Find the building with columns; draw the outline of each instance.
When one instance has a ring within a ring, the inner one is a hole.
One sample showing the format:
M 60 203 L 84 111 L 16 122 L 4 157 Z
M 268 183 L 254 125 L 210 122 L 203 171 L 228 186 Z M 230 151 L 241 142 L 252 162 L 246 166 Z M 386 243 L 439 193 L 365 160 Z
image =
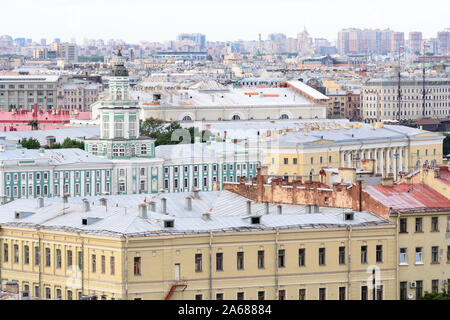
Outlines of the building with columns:
M 380 123 L 370 125 L 361 123 L 352 123 L 348 124 L 308 129 L 304 127 L 301 131 L 275 132 L 269 135 L 265 134 L 266 144 L 263 164 L 268 167 L 268 174 L 281 176 L 290 181 L 300 177 L 320 182 L 320 174 L 323 168 L 334 168 L 345 167 L 361 169 L 364 159 L 374 159 L 374 173 L 386 177 L 392 174 L 395 178 L 399 172 L 410 172 L 418 170 L 420 166 L 426 164 L 434 166 L 441 163 L 442 157 L 442 145 L 444 137 L 440 134 L 403 126 L 384 125 Z

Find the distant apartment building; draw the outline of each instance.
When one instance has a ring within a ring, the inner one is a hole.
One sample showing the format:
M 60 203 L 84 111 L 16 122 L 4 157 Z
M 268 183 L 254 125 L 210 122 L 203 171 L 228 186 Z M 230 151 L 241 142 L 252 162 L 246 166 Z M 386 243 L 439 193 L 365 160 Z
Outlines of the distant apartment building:
M 54 42 L 51 46 L 51 50 L 56 52 L 56 58 L 58 58 L 62 59 L 67 62 L 78 62 L 78 49 L 76 44 L 70 43 L 58 43 Z
M 440 54 L 444 55 L 448 53 L 450 53 L 450 29 L 446 29 L 446 30 L 438 32 L 437 35 L 437 53 Z
M 327 109 L 327 118 L 332 119 L 337 119 L 346 118 L 347 114 L 346 108 L 347 98 L 347 92 L 343 90 L 328 90 L 326 95 L 329 99 Z
M 33 59 L 41 60 L 48 59 L 49 55 L 48 54 L 48 49 L 46 48 L 38 48 L 33 50 Z
M 182 33 L 184 34 L 179 34 L 177 38 L 178 41 L 189 40 L 194 42 L 202 47 L 205 47 L 206 43 L 206 37 L 204 34 L 196 33 Z
M 56 98 L 57 88 L 59 81 L 59 76 L 37 75 L 19 75 L 17 76 L 0 76 L 0 110 L 5 111 L 9 111 L 13 109 L 25 109 L 32 110 L 35 103 L 37 103 L 39 109 L 47 110 L 52 109 L 56 106 Z
M 102 90 L 102 85 L 97 83 L 93 83 L 81 81 L 74 81 L 58 86 L 57 105 L 59 109 L 73 110 L 77 109 L 79 111 L 90 111 L 90 105 L 98 100 L 99 94 Z
M 412 53 L 420 53 L 422 50 L 422 32 L 410 32 L 409 35 L 409 52 Z
M 393 37 L 396 33 L 388 29 L 383 30 L 375 29 L 365 29 L 363 30 L 355 28 L 351 28 L 347 29 L 343 29 L 338 32 L 338 36 L 337 47 L 338 51 L 341 55 L 352 54 L 359 54 L 363 53 L 368 54 L 372 53 L 379 54 L 386 54 L 392 51 L 392 45 Z M 395 37 L 400 37 L 400 43 L 404 44 L 403 36 L 398 35 Z M 396 46 L 397 42 L 393 45 Z M 403 34 L 402 32 L 397 34 Z M 397 47 L 396 51 L 398 51 Z
M 400 49 L 400 47 L 405 45 L 404 34 L 403 32 L 393 32 L 392 35 L 391 40 L 391 44 L 390 51 L 396 53 L 398 53 Z
M 425 79 L 425 86 L 426 95 L 424 101 L 422 96 L 423 84 L 422 78 L 416 79 L 402 79 L 400 84 L 401 90 L 400 111 L 399 111 L 398 88 L 398 81 L 395 79 L 370 79 L 361 87 L 361 105 L 362 117 L 365 122 L 375 122 L 381 120 L 400 120 L 419 119 L 424 117 L 447 118 L 450 114 L 450 79 Z
M 348 91 L 346 95 L 346 118 L 352 121 L 358 121 L 361 119 L 360 108 L 360 90 L 351 90 L 353 91 Z

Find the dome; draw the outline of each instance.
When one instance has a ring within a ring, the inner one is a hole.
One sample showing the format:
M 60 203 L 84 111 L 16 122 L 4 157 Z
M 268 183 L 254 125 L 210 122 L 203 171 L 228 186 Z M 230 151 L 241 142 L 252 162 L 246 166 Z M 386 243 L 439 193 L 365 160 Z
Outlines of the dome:
M 121 48 L 118 48 L 118 52 L 116 56 L 114 57 L 113 62 L 113 67 L 111 71 L 111 76 L 125 77 L 129 76 L 128 71 L 124 65 L 124 59 L 121 53 Z

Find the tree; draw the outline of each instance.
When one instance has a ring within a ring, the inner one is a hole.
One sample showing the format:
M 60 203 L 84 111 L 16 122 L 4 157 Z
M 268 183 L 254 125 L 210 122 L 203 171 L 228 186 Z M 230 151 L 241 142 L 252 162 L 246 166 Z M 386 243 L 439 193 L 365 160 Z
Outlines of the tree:
M 84 150 L 84 143 L 83 141 L 73 140 L 67 137 L 63 142 L 61 146 L 63 148 L 78 148 Z
M 450 153 L 450 134 L 448 133 L 442 133 L 445 137 L 445 139 L 443 141 L 443 155 L 445 156 Z
M 37 139 L 33 138 L 29 137 L 31 138 L 23 138 L 20 142 L 23 148 L 30 149 L 38 149 L 41 147 L 39 142 Z
M 150 117 L 144 121 L 140 120 L 140 131 L 141 135 L 150 137 L 151 138 L 156 139 L 155 146 L 162 145 L 166 145 L 175 144 L 179 143 L 179 140 L 172 141 L 172 134 L 177 130 L 182 128 L 178 122 L 172 122 L 169 124 L 165 123 L 163 120 L 157 119 Z
M 419 298 L 422 300 L 450 300 L 450 284 L 448 284 L 446 289 L 445 286 L 440 293 L 433 292 L 431 293 L 425 291 L 425 294 L 421 297 Z

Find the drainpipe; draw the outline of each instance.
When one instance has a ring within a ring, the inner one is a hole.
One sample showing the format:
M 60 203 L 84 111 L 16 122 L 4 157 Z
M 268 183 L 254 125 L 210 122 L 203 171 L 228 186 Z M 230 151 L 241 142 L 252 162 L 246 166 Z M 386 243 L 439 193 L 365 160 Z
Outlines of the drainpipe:
M 279 298 L 278 295 L 278 281 L 279 283 L 278 274 L 278 242 L 279 230 L 277 227 L 275 237 L 275 298 L 276 300 Z
M 81 294 L 84 295 L 84 259 L 85 261 L 84 254 L 84 240 L 82 237 L 81 240 L 82 241 L 81 246 Z M 80 232 L 79 235 L 81 237 Z
M 212 240 L 213 236 L 212 232 L 210 232 L 209 243 L 209 300 L 212 300 Z
M 42 300 L 41 279 L 41 266 L 42 262 L 41 247 L 41 240 L 40 231 L 39 233 L 40 228 L 37 229 L 38 239 L 38 247 L 39 257 L 38 274 L 38 284 L 39 296 Z
M 348 281 L 347 300 L 351 300 L 351 237 L 352 227 L 351 225 L 347 227 L 348 235 L 348 255 L 347 253 L 348 267 L 347 275 Z
M 401 214 L 399 211 L 397 214 L 396 233 L 396 238 L 395 236 L 396 242 L 396 254 L 397 258 L 396 275 L 396 286 L 395 284 L 396 290 L 396 297 L 398 301 L 400 299 L 399 292 L 399 266 L 400 262 L 399 245 L 399 232 L 400 218 Z
M 125 236 L 126 243 L 125 244 L 125 270 L 124 268 L 125 276 L 125 299 L 128 300 L 128 238 L 129 237 Z

